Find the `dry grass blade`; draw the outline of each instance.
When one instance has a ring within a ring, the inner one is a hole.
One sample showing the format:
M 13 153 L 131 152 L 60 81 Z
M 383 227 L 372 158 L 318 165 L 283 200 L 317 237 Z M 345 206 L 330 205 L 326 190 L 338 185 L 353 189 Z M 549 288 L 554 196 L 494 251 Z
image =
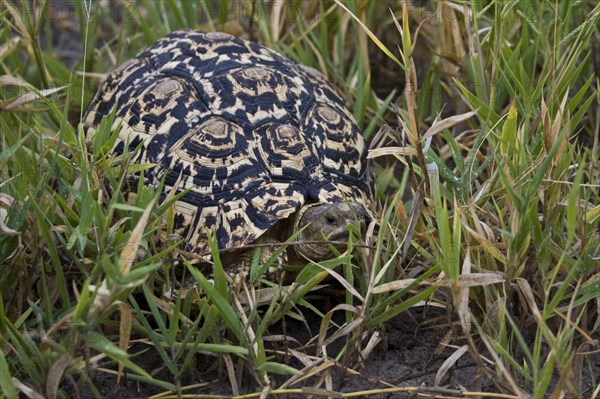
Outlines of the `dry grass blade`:
M 576 388 L 578 392 L 582 392 L 582 384 L 584 372 L 584 361 L 587 357 L 592 356 L 594 351 L 598 352 L 600 348 L 599 340 L 590 340 L 580 344 L 575 353 L 575 357 L 573 363 L 572 371 L 570 375 L 570 384 Z
M 28 90 L 32 90 L 35 88 L 32 85 L 22 78 L 18 76 L 8 75 L 1 75 L 0 78 L 0 87 L 7 86 L 17 86 L 26 88 Z
M 458 295 L 454 299 L 458 301 L 455 305 L 461 324 L 463 331 L 466 335 L 470 334 L 471 330 L 471 323 L 469 307 L 469 291 L 470 291 L 468 287 L 458 287 Z M 459 277 L 459 284 L 461 278 L 471 275 L 472 264 L 471 263 L 471 256 L 470 251 L 466 251 L 462 269 L 461 274 Z
M 360 359 L 367 359 L 375 348 L 379 345 L 379 344 L 384 338 L 381 332 L 377 331 L 374 331 L 366 345 L 362 351 L 361 349 L 361 354 Z
M 507 264 L 507 259 L 505 255 L 497 248 L 497 246 L 481 234 L 470 227 L 468 223 L 464 222 L 463 225 L 464 230 L 468 232 L 481 246 L 481 248 L 503 264 Z
M 155 200 L 152 199 L 142 214 L 130 237 L 121 254 L 120 259 L 120 270 L 122 275 L 129 273 L 134 262 L 137 257 L 137 252 L 145 229 L 154 206 Z
M 406 288 L 413 284 L 418 279 L 412 278 L 407 278 L 409 279 L 396 280 L 388 283 L 384 283 L 377 286 L 370 292 L 373 294 L 379 294 L 388 292 L 401 290 Z
M 310 356 L 303 352 L 289 348 L 287 348 L 287 353 L 288 353 L 295 358 L 306 368 L 311 367 L 316 367 L 327 359 L 321 358 L 317 358 L 315 361 L 314 357 Z M 302 372 L 291 377 L 290 380 L 295 377 L 302 376 Z
M 442 380 L 447 373 L 456 363 L 468 350 L 469 346 L 467 345 L 463 345 L 456 350 L 452 355 L 445 360 L 440 368 L 436 374 L 434 382 L 434 386 L 440 386 Z
M 285 11 L 284 2 L 272 2 L 272 9 L 270 14 L 271 18 L 271 33 L 273 41 L 275 42 L 279 41 L 282 24 L 285 20 L 285 15 L 283 15 L 284 18 L 282 19 L 282 15 Z
M 411 147 L 383 147 L 369 150 L 367 157 L 367 159 L 371 159 L 383 156 L 392 155 L 412 156 L 417 154 L 416 150 Z
M 133 323 L 133 317 L 131 309 L 128 304 L 121 302 L 118 303 L 120 313 L 119 334 L 119 348 L 125 352 L 127 352 L 130 342 Z M 125 368 L 125 364 L 121 362 L 118 363 L 117 383 L 119 383 L 122 376 Z
M 301 346 L 301 343 L 295 337 L 288 335 L 271 335 L 267 336 L 263 336 L 262 339 L 266 342 L 276 342 L 293 343 L 298 344 L 296 345 Z
M 536 321 L 539 322 L 542 320 L 542 317 L 535 299 L 535 297 L 528 281 L 522 278 L 517 278 L 516 281 L 519 288 L 524 297 L 529 308 Z
M 462 288 L 467 287 L 485 286 L 487 285 L 501 283 L 505 282 L 504 276 L 499 273 L 490 273 L 485 272 L 481 273 L 475 273 L 463 275 L 459 276 L 457 286 Z
M 20 107 L 26 104 L 30 103 L 58 92 L 66 88 L 68 86 L 61 86 L 61 87 L 31 91 L 20 96 L 15 99 L 8 100 L 0 105 L 0 109 L 3 109 L 11 111 L 22 111 L 27 110 Z
M 329 388 L 304 387 L 300 389 L 296 389 L 280 390 L 282 389 L 272 390 L 270 393 L 273 395 L 294 395 L 289 397 L 305 398 L 322 397 L 330 398 L 335 399 L 344 399 L 348 395 L 336 392 Z
M 19 12 L 15 8 L 11 2 L 7 1 L 2 1 L 2 3 L 7 10 L 14 24 L 21 36 L 29 42 L 31 41 L 31 37 L 29 36 L 29 32 L 24 23 Z
M 236 369 L 234 365 L 230 355 L 228 354 L 223 354 L 223 359 L 225 363 L 228 374 L 229 380 L 231 385 L 232 391 L 234 396 L 239 396 L 239 391 L 238 380 L 236 374 Z
M 556 141 L 559 137 L 561 129 L 569 125 L 569 116 L 567 108 L 567 104 L 569 97 L 569 91 L 567 90 L 560 105 L 554 120 L 549 128 L 544 127 L 544 143 L 548 153 Z M 566 148 L 568 139 L 567 134 L 563 134 L 563 136 L 559 148 L 554 157 L 553 161 L 553 165 L 556 165 L 562 157 Z
M 8 227 L 5 223 L 5 221 L 7 217 L 7 212 L 2 208 L 0 208 L 0 235 L 19 235 L 19 232 L 15 230 Z
M 0 193 L 0 235 L 19 235 L 19 232 L 11 228 L 6 225 L 6 220 L 8 216 L 8 212 L 4 208 L 10 208 L 14 202 L 14 198 L 4 193 Z
M 554 143 L 555 139 L 555 135 L 552 127 L 551 116 L 544 98 L 542 97 L 540 107 L 540 115 L 542 122 L 543 126 L 543 130 L 544 144 L 546 151 L 550 151 Z
M 321 375 L 324 372 L 336 366 L 336 362 L 334 360 L 326 358 L 319 358 L 310 364 L 306 365 L 304 369 L 303 368 L 299 374 L 293 376 L 280 386 L 281 389 L 285 389 L 288 387 L 295 385 L 312 377 Z
M 153 295 L 152 299 L 155 305 L 164 312 L 171 317 L 175 316 L 174 315 L 173 305 L 172 302 L 168 302 L 157 297 Z M 193 321 L 188 317 L 179 313 L 177 317 L 178 317 L 180 321 L 188 325 L 192 325 Z M 176 294 L 171 296 L 175 297 Z
M 96 294 L 91 305 L 89 309 L 88 316 L 91 320 L 99 314 L 112 305 L 111 298 L 112 291 L 108 289 L 108 283 L 107 279 L 104 279 L 99 286 L 90 285 L 89 289 Z M 68 317 L 72 316 L 71 312 Z
M 31 399 L 45 399 L 46 397 L 38 392 L 36 390 L 25 384 L 17 378 L 13 377 L 12 381 L 17 390 L 23 394 L 24 395 Z
M 79 76 L 86 78 L 91 78 L 95 79 L 100 82 L 104 81 L 109 75 L 108 73 L 96 73 L 90 72 L 76 71 L 74 75 Z
M 484 339 L 483 342 L 490 354 L 493 359 L 495 367 L 499 369 L 503 377 L 509 385 L 518 398 L 529 398 L 529 396 L 525 394 L 518 385 L 505 365 L 502 359 L 494 349 L 487 339 Z
M 13 51 L 19 43 L 20 39 L 19 37 L 13 37 L 6 42 L 2 45 L 0 47 L 0 61 L 2 61 L 2 59 Z
M 334 270 L 333 269 L 329 269 L 320 265 L 317 263 L 312 263 L 317 266 L 329 274 L 336 279 L 339 283 L 343 285 L 345 289 L 362 302 L 364 302 L 364 299 L 362 295 L 352 286 L 341 275 Z
M 426 140 L 443 131 L 443 130 L 451 128 L 457 124 L 467 120 L 477 114 L 478 110 L 474 110 L 469 112 L 458 115 L 456 115 L 434 122 L 430 128 L 424 133 L 421 139 L 422 141 Z
M 346 304 L 341 304 L 336 306 L 328 312 L 323 318 L 320 325 L 319 333 L 316 348 L 317 346 L 317 355 L 320 355 L 322 353 L 326 353 L 326 349 L 324 343 L 326 341 L 327 331 L 333 315 L 337 311 L 347 311 L 351 312 L 355 314 L 359 314 L 359 309 L 353 306 Z
M 450 346 L 456 335 L 454 330 L 448 330 L 444 336 L 440 341 L 437 346 L 434 353 L 434 356 L 438 357 Z
M 340 338 L 350 333 L 361 326 L 365 318 L 361 316 L 356 316 L 350 323 L 345 325 L 337 331 L 330 337 L 322 342 L 319 346 L 320 348 L 325 347 Z
M 65 370 L 68 366 L 70 362 L 70 357 L 66 355 L 62 355 L 53 363 L 48 372 L 48 375 L 46 381 L 46 392 L 47 398 L 51 399 L 55 399 L 57 397 L 58 387 L 59 385 Z
M 317 47 L 310 41 L 307 41 L 308 45 L 313 53 L 314 56 L 317 60 L 317 62 L 321 71 L 326 71 L 327 69 L 326 63 L 321 53 Z
M 289 292 L 295 287 L 291 285 L 287 285 L 280 288 L 269 287 L 254 289 L 253 291 L 254 295 L 254 299 L 251 301 L 242 296 L 238 298 L 241 304 L 247 306 L 252 302 L 254 306 L 261 306 L 270 304 L 277 293 L 278 296 L 280 291 Z M 321 289 L 328 286 L 324 285 L 316 285 L 311 288 L 309 292 L 313 292 Z

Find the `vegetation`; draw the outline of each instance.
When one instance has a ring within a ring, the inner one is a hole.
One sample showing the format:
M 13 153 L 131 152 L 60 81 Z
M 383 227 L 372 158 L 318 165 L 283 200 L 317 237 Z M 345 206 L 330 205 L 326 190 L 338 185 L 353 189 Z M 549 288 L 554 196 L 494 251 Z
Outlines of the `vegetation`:
M 366 397 L 381 392 L 418 392 L 423 395 L 518 397 L 600 397 L 597 356 L 600 333 L 600 79 L 600 5 L 593 1 L 508 0 L 407 2 L 341 1 L 220 2 L 162 1 L 94 2 L 2 1 L 0 21 L 0 397 L 70 397 L 81 391 L 102 397 L 92 378 L 101 372 L 156 388 L 164 396 L 211 391 L 185 382 L 196 373 L 198 358 L 219 359 L 234 395 L 258 387 L 258 394 L 325 395 L 340 397 L 331 383 L 333 370 L 343 366 L 357 369 L 376 344 L 382 346 L 389 323 L 416 307 L 437 307 L 458 323 L 450 331 L 453 351 L 436 374 L 437 385 L 460 358 L 470 357 L 493 384 L 491 392 L 396 386 L 342 394 Z M 273 260 L 262 261 L 257 248 L 249 279 L 229 283 L 216 251 L 212 272 L 181 264 L 177 239 L 161 243 L 157 238 L 172 231 L 172 198 L 161 204 L 154 190 L 141 187 L 135 203 L 126 203 L 120 191 L 127 173 L 137 170 L 130 162 L 131 154 L 109 154 L 116 137 L 107 120 L 95 136 L 87 138 L 80 123 L 83 112 L 105 74 L 166 33 L 181 28 L 224 30 L 265 44 L 324 73 L 339 87 L 371 145 L 381 216 L 361 237 L 362 245 L 352 239 L 347 252 L 330 261 L 306 266 L 288 286 L 261 278 Z M 321 326 L 312 346 L 294 346 L 285 332 L 285 319 L 305 320 L 317 317 Z M 320 308 L 324 285 L 343 293 L 329 310 Z M 82 48 L 68 65 L 60 40 L 82 41 Z M 149 353 L 160 358 L 161 370 L 146 369 L 142 360 Z M 342 350 L 327 349 L 342 338 Z

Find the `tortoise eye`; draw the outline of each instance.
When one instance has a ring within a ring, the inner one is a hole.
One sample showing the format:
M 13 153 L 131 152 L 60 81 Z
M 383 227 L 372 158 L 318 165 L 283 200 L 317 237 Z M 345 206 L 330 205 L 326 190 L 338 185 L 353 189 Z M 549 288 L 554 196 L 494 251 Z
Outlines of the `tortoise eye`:
M 338 221 L 337 220 L 334 216 L 330 215 L 327 215 L 325 219 L 325 221 L 329 224 L 334 224 Z

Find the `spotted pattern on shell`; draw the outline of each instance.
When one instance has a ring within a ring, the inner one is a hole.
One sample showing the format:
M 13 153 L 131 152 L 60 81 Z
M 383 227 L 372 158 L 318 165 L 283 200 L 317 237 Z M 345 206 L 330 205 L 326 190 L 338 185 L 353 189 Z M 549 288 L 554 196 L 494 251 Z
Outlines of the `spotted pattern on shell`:
M 141 147 L 135 158 L 136 162 L 157 165 L 145 171 L 145 183 L 157 186 L 164 177 L 163 197 L 172 191 L 190 190 L 176 203 L 175 230 L 185 241 L 189 249 L 201 254 L 208 253 L 208 234 L 214 232 L 220 249 L 251 243 L 279 220 L 287 218 L 307 203 L 327 203 L 351 200 L 363 205 L 368 212 L 372 212 L 373 184 L 366 165 L 366 147 L 360 131 L 340 96 L 324 76 L 312 68 L 297 64 L 268 48 L 221 32 L 206 33 L 190 30 L 172 32 L 113 71 L 105 80 L 86 111 L 84 123 L 91 135 L 103 119 L 115 109 L 114 129 L 122 125 L 114 151 L 122 152 L 126 143 L 131 148 Z

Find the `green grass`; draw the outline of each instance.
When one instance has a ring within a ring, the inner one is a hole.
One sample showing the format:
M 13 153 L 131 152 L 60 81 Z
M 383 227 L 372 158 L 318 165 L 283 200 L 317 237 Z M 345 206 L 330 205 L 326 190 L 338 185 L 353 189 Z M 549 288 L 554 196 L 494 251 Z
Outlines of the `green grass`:
M 312 391 L 292 382 L 313 371 L 295 369 L 265 343 L 273 328 L 286 317 L 304 320 L 310 312 L 323 321 L 316 341 L 321 348 L 342 337 L 346 342 L 335 362 L 350 366 L 371 339 L 377 343 L 391 319 L 425 302 L 444 308 L 465 337 L 445 366 L 450 368 L 459 358 L 471 356 L 504 397 L 599 397 L 599 380 L 591 365 L 600 331 L 600 142 L 600 81 L 598 77 L 600 6 L 591 1 L 435 1 L 426 9 L 389 2 L 344 1 L 276 2 L 274 9 L 259 2 L 222 2 L 214 9 L 214 2 L 164 1 L 124 2 L 112 10 L 78 1 L 63 19 L 79 30 L 84 46 L 72 68 L 65 65 L 55 44 L 56 4 L 43 0 L 30 9 L 4 0 L 0 11 L 0 397 L 68 397 L 74 384 L 100 396 L 90 377 L 94 368 L 126 377 L 179 396 L 194 389 L 185 383 L 202 355 L 219 361 L 235 394 L 242 391 L 240 376 L 247 375 L 266 390 L 278 374 L 291 378 L 278 392 L 308 397 Z M 107 120 L 92 139 L 85 137 L 79 118 L 98 86 L 99 78 L 168 32 L 185 27 L 247 34 L 252 9 L 251 36 L 298 62 L 320 69 L 340 90 L 371 145 L 381 212 L 375 228 L 361 235 L 367 249 L 351 240 L 348 252 L 318 265 L 306 265 L 290 287 L 260 278 L 275 259 L 262 263 L 258 254 L 253 258 L 250 281 L 229 282 L 217 255 L 209 283 L 207 271 L 173 263 L 179 253 L 177 239 L 159 242 L 159 232 L 172 233 L 173 197 L 161 204 L 153 190 L 140 187 L 135 203 L 127 203 L 120 193 L 127 174 L 140 169 L 129 162 L 135 149 L 118 156 L 109 154 L 116 137 Z M 323 314 L 318 301 L 321 285 L 344 286 L 344 302 Z M 137 360 L 148 350 L 162 361 L 161 379 Z M 398 91 L 375 94 L 375 82 L 391 76 Z M 315 351 L 285 355 L 317 363 L 327 356 Z M 581 378 L 591 381 L 592 391 L 582 392 Z M 180 290 L 180 282 L 191 278 L 197 285 Z M 370 62 L 382 53 L 386 63 Z

